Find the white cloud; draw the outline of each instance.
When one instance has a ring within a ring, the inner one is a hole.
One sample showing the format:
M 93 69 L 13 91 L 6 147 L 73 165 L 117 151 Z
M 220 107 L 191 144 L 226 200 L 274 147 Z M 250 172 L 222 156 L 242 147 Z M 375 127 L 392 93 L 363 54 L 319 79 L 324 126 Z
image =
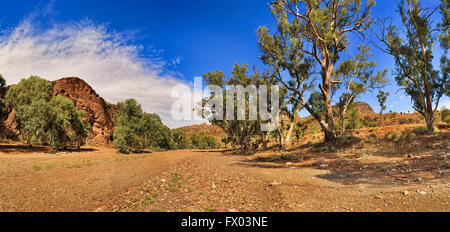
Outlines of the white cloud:
M 54 80 L 64 77 L 80 77 L 93 87 L 100 96 L 113 103 L 129 98 L 135 98 L 141 103 L 145 111 L 159 114 L 167 126 L 172 127 L 187 125 L 200 122 L 176 121 L 171 118 L 170 113 L 172 103 L 178 100 L 171 97 L 171 88 L 178 84 L 186 84 L 175 77 L 179 74 L 165 70 L 170 63 L 175 64 L 181 62 L 178 57 L 167 63 L 159 58 L 142 58 L 139 53 L 143 49 L 141 45 L 134 45 L 129 42 L 130 33 L 109 32 L 104 25 L 97 25 L 88 20 L 80 22 L 64 24 L 54 24 L 46 28 L 37 29 L 38 26 L 30 16 L 12 30 L 0 36 L 0 72 L 9 84 L 14 84 L 31 75 L 37 75 L 50 80 Z
M 438 109 L 441 110 L 443 108 L 450 109 L 450 98 L 446 97 L 443 97 L 443 98 L 439 104 Z

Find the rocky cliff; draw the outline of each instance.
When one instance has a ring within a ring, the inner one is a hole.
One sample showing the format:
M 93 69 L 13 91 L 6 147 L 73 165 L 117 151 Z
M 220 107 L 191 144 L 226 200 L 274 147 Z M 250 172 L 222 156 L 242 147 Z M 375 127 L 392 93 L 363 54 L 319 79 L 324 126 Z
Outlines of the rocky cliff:
M 84 120 L 87 120 L 91 126 L 91 131 L 88 136 L 86 143 L 90 145 L 108 145 L 112 143 L 112 139 L 115 122 L 114 121 L 114 113 L 118 112 L 118 108 L 114 105 L 108 103 L 96 93 L 94 89 L 82 79 L 75 77 L 69 77 L 67 78 L 63 78 L 52 82 L 53 86 L 53 95 L 60 95 L 69 98 L 75 103 L 77 109 L 85 112 Z M 5 122 L 6 132 L 7 137 L 16 138 L 17 134 L 15 118 L 15 113 L 12 109 L 7 109 L 8 116 Z
M 96 93 L 94 89 L 82 79 L 75 77 L 69 77 L 67 78 L 63 78 L 52 82 L 53 86 L 53 95 L 60 95 L 71 99 L 75 104 L 77 109 L 85 112 L 84 119 L 88 121 L 92 127 L 86 143 L 93 145 L 106 145 L 111 143 L 112 139 L 115 122 L 114 121 L 114 112 L 119 112 L 116 106 L 108 103 Z

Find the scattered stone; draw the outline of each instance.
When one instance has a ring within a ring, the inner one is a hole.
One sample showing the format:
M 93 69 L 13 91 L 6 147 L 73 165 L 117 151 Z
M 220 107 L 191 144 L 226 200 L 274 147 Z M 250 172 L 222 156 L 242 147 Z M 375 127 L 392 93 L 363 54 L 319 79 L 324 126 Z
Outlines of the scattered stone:
M 322 164 L 318 167 L 322 168 L 326 168 L 330 166 L 327 164 Z
M 422 195 L 426 195 L 428 193 L 425 191 L 416 190 L 418 191 L 416 192 Z
M 407 196 L 408 195 L 411 193 L 408 191 L 403 191 L 403 195 Z
M 274 186 L 281 185 L 281 182 L 277 181 L 275 181 L 271 183 L 270 186 Z

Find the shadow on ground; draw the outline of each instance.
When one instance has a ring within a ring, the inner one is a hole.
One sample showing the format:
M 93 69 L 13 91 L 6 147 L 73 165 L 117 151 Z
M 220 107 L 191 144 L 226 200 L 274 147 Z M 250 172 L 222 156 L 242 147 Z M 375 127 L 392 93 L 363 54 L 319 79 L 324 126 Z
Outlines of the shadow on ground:
M 275 168 L 279 169 L 288 168 L 312 168 L 329 171 L 327 173 L 316 177 L 347 185 L 356 184 L 371 184 L 375 185 L 406 184 L 419 183 L 442 179 L 449 177 L 450 161 L 450 151 L 447 146 L 450 139 L 450 133 L 445 132 L 434 135 L 428 135 L 409 139 L 402 139 L 391 141 L 382 139 L 376 140 L 353 140 L 341 145 L 330 148 L 324 144 L 308 144 L 289 149 L 285 153 L 281 152 L 271 155 L 258 154 L 246 160 L 240 161 L 236 165 L 261 168 Z
M 7 153 L 34 153 L 38 152 L 43 153 L 54 153 L 56 152 L 46 146 L 33 146 L 14 144 L 0 144 L 0 152 Z M 71 152 L 69 153 L 76 152 L 89 152 L 96 151 L 96 149 L 88 148 L 81 148 L 79 149 L 63 149 L 58 151 L 63 152 Z

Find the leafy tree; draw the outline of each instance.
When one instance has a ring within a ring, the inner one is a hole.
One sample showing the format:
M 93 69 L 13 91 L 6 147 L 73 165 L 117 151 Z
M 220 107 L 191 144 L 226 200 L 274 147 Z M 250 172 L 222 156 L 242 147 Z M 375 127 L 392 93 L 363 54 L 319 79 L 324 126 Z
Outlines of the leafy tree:
M 449 124 L 450 124 L 450 109 L 444 108 L 441 111 L 441 120 L 446 123 Z
M 176 142 L 174 142 L 172 134 L 169 128 L 164 125 L 160 117 L 156 114 L 143 113 L 143 123 L 146 142 L 149 145 L 156 148 L 168 150 L 174 149 L 178 148 Z
M 84 111 L 77 110 L 72 100 L 59 95 L 53 97 L 48 104 L 49 108 L 44 104 L 42 108 L 46 111 L 42 116 L 47 116 L 48 120 L 42 120 L 50 123 L 47 126 L 48 139 L 53 149 L 58 149 L 62 147 L 66 148 L 67 145 L 73 145 L 79 149 L 84 143 L 84 139 L 87 137 L 91 127 L 87 121 L 83 121 Z M 43 101 L 37 101 L 40 103 Z
M 286 88 L 282 88 L 281 91 L 280 108 L 281 118 L 279 121 L 279 125 L 276 132 L 275 137 L 279 138 L 279 144 L 280 148 L 283 148 L 290 144 L 292 135 L 292 133 L 296 131 L 297 119 L 299 118 L 298 113 L 302 110 L 302 106 L 299 102 L 294 100 L 295 93 L 287 91 Z
M 174 142 L 177 149 L 185 149 L 189 147 L 189 141 L 187 136 L 183 129 L 179 128 L 180 129 L 176 129 L 172 130 L 172 137 Z
M 134 99 L 128 99 L 117 104 L 120 112 L 117 119 L 117 123 L 114 132 L 114 146 L 120 153 L 140 152 L 142 149 L 151 147 L 155 149 L 173 149 L 177 148 L 177 144 L 173 141 L 171 132 L 169 128 L 163 124 L 160 118 L 157 114 L 144 113 L 140 104 Z
M 266 26 L 258 29 L 260 50 L 264 53 L 261 57 L 262 61 L 271 67 L 279 81 L 289 90 L 297 94 L 296 100 L 318 121 L 325 135 L 325 141 L 330 142 L 336 139 L 334 128 L 334 117 L 332 107 L 332 94 L 343 80 L 332 79 L 336 68 L 341 58 L 341 53 L 349 47 L 348 34 L 353 32 L 361 34 L 371 25 L 370 9 L 376 3 L 371 0 L 367 1 L 365 6 L 361 8 L 361 0 L 326 0 L 322 1 L 302 0 L 289 1 L 285 0 L 276 0 L 271 3 L 272 12 L 277 21 L 277 34 L 270 34 Z M 320 92 L 322 99 L 325 103 L 325 116 L 320 115 L 306 102 L 305 94 L 308 89 Z M 314 85 L 314 76 L 311 69 L 317 66 L 320 68 L 320 80 L 318 86 Z M 284 73 L 289 73 L 290 80 L 286 81 L 283 77 Z
M 388 70 L 378 71 L 374 76 L 374 69 L 376 65 L 375 61 L 371 61 L 367 60 L 373 55 L 369 52 L 370 46 L 359 45 L 358 47 L 359 51 L 353 59 L 346 60 L 339 64 L 339 66 L 334 76 L 335 83 L 340 84 L 345 80 L 342 87 L 344 88 L 342 94 L 339 99 L 338 105 L 339 115 L 341 119 L 341 134 L 344 135 L 345 125 L 345 118 L 347 110 L 354 102 L 356 98 L 367 91 L 384 87 L 384 83 L 387 81 L 385 77 Z
M 349 116 L 348 123 L 346 124 L 349 129 L 353 130 L 358 129 L 362 127 L 362 124 L 358 109 L 356 108 L 358 107 L 352 107 L 349 109 L 348 116 Z
M 386 108 L 385 101 L 386 103 L 387 98 L 390 94 L 389 92 L 385 92 L 381 90 L 379 90 L 377 97 L 378 101 L 380 105 L 380 110 L 381 122 L 383 125 L 383 112 Z
M 60 95 L 56 96 L 51 95 L 53 88 L 52 84 L 46 80 L 36 76 L 32 76 L 27 79 L 23 79 L 16 85 L 11 86 L 8 91 L 5 98 L 6 103 L 16 112 L 17 129 L 18 129 L 22 139 L 30 145 L 45 144 L 50 144 L 54 150 L 65 148 L 69 145 L 73 145 L 79 148 L 84 142 L 84 140 L 87 136 L 90 129 L 90 124 L 81 120 L 85 112 L 77 110 L 73 101 Z
M 142 135 L 142 117 L 143 113 L 140 103 L 139 105 L 135 99 L 128 99 L 123 102 L 119 102 L 117 105 L 119 109 L 120 113 L 117 120 L 113 135 L 114 139 L 114 146 L 119 152 L 124 153 L 129 153 L 133 151 L 138 151 L 145 147 L 145 139 Z
M 2 99 L 3 99 L 6 92 L 6 87 L 5 89 L 6 83 L 6 82 L 2 75 L 0 73 L 0 134 L 3 135 L 4 126 L 3 124 L 4 118 L 5 120 L 6 113 L 4 110 L 5 106 Z
M 50 111 L 48 103 L 51 99 L 51 95 L 53 88 L 51 82 L 36 76 L 32 76 L 26 79 L 22 79 L 17 85 L 12 85 L 6 94 L 5 101 L 8 106 L 15 110 L 15 117 L 17 124 L 17 129 L 19 132 L 21 139 L 30 145 L 43 144 L 46 140 L 46 133 L 44 133 L 48 128 L 48 119 L 47 115 Z
M 419 0 L 401 0 L 398 6 L 398 11 L 401 17 L 402 24 L 400 28 L 394 25 L 387 26 L 385 21 L 379 21 L 380 31 L 375 34 L 382 44 L 380 48 L 394 58 L 396 66 L 396 80 L 398 85 L 402 87 L 406 94 L 410 96 L 413 103 L 413 108 L 424 117 L 426 122 L 429 133 L 434 133 L 434 115 L 440 100 L 443 95 L 450 96 L 448 75 L 450 64 L 447 54 L 450 47 L 449 38 L 449 23 L 450 17 L 449 10 L 449 0 L 443 0 L 440 8 L 444 21 L 440 24 L 434 24 L 430 17 L 435 13 L 437 9 L 424 8 Z M 444 53 L 441 59 L 441 71 L 436 70 L 433 66 L 433 56 L 434 46 L 439 38 Z
M 238 114 L 238 98 L 233 95 L 233 99 L 227 99 L 226 88 L 225 84 L 233 86 L 237 85 L 241 85 L 245 88 L 250 85 L 257 85 L 255 86 L 270 84 L 270 78 L 267 76 L 262 76 L 259 72 L 255 71 L 253 75 L 250 76 L 247 74 L 248 70 L 247 65 L 234 64 L 232 71 L 232 75 L 228 78 L 225 77 L 225 74 L 221 71 L 210 72 L 203 74 L 203 78 L 206 83 L 211 86 L 212 85 L 218 86 L 222 92 L 222 97 L 223 101 L 220 106 L 208 105 L 208 100 L 218 95 L 214 91 L 209 99 L 204 99 L 199 112 L 202 112 L 202 116 L 208 119 L 210 123 L 218 126 L 223 129 L 230 139 L 233 148 L 239 147 L 245 150 L 247 150 L 253 147 L 252 145 L 259 145 L 260 141 L 262 144 L 265 139 L 259 140 L 255 137 L 266 137 L 266 132 L 261 131 L 261 119 L 253 120 L 249 120 L 250 108 L 252 105 L 250 102 L 252 98 L 256 98 L 258 96 L 251 96 L 251 94 L 246 94 L 245 99 L 246 103 L 244 113 L 245 117 L 244 120 L 238 120 L 236 116 Z M 235 119 L 230 119 L 226 117 L 219 118 L 215 117 L 221 114 L 223 116 L 227 114 L 227 101 L 233 101 L 234 105 L 232 114 L 235 115 Z
M 192 148 L 201 149 L 216 149 L 220 148 L 220 142 L 215 138 L 209 135 L 202 133 L 198 133 L 200 134 L 194 134 L 190 137 L 192 144 Z

